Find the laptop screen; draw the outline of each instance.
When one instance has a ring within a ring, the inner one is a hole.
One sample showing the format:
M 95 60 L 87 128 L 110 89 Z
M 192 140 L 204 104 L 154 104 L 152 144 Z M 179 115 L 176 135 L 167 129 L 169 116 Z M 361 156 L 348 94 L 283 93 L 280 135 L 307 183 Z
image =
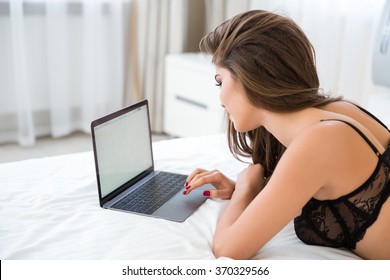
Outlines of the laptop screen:
M 153 162 L 150 141 L 150 132 L 147 105 L 144 105 L 131 111 L 96 126 L 94 129 L 97 161 L 99 172 L 100 185 L 102 198 L 107 195 L 152 166 Z

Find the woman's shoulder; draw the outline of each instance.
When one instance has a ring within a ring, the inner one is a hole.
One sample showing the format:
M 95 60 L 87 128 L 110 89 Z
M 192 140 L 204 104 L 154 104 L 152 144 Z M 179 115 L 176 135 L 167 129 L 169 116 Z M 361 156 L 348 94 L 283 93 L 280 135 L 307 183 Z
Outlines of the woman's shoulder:
M 316 168 L 329 170 L 333 168 L 334 162 L 345 156 L 346 149 L 349 139 L 351 136 L 343 124 L 337 121 L 319 121 L 309 125 L 298 134 L 291 142 L 280 160 L 279 164 L 291 166 L 295 166 L 299 169 L 303 169 L 309 171 Z
M 321 107 L 321 109 L 331 112 L 341 114 L 352 117 L 353 116 L 358 117 L 356 116 L 363 115 L 364 113 L 361 109 L 361 108 L 357 103 L 343 99 L 341 100 L 329 103 Z
M 295 137 L 286 150 L 285 155 L 285 159 L 291 164 L 296 163 L 307 169 L 316 168 L 325 168 L 329 170 L 340 168 L 345 164 L 351 163 L 355 160 L 361 160 L 370 156 L 375 157 L 376 155 L 371 146 L 375 147 L 381 153 L 385 150 L 372 134 L 360 124 L 351 118 L 343 116 L 339 116 L 330 114 L 329 118 L 320 120 L 308 126 L 304 129 Z M 368 144 L 368 142 L 374 143 L 372 145 Z
M 306 127 L 290 144 L 289 148 L 295 149 L 299 149 L 303 152 L 304 151 L 312 152 L 316 151 L 322 155 L 322 153 L 329 153 L 333 156 L 339 155 L 343 156 L 347 153 L 352 152 L 356 152 L 356 150 L 364 150 L 364 147 L 370 148 L 370 146 L 374 146 L 377 150 L 382 151 L 385 147 L 369 129 L 354 119 L 348 116 L 336 113 L 331 113 L 320 120 Z
M 330 120 L 319 122 L 309 126 L 296 137 L 287 148 L 278 165 L 274 173 L 284 177 L 284 174 L 301 173 L 302 178 L 301 182 L 305 182 L 306 185 L 317 185 L 316 196 L 320 195 L 323 198 L 329 199 L 340 196 L 340 193 L 347 193 L 351 191 L 368 177 L 372 171 L 377 160 L 376 154 L 372 152 L 371 148 L 358 136 L 354 130 L 342 121 Z
M 301 131 L 294 139 L 291 143 L 289 147 L 294 147 L 295 145 L 299 145 L 299 147 L 306 148 L 325 147 L 332 146 L 333 144 L 342 142 L 348 135 L 348 124 L 356 125 L 356 122 L 352 119 L 343 115 L 333 114 L 326 114 L 321 118 L 314 121 Z
M 390 139 L 390 134 L 388 128 L 378 119 L 374 115 L 353 102 L 341 100 L 341 101 L 331 103 L 321 108 L 326 111 L 337 114 L 343 117 L 349 118 L 349 122 L 355 126 L 362 130 L 364 134 L 372 134 L 367 136 L 376 139 L 372 141 L 378 141 L 384 147 L 388 146 Z

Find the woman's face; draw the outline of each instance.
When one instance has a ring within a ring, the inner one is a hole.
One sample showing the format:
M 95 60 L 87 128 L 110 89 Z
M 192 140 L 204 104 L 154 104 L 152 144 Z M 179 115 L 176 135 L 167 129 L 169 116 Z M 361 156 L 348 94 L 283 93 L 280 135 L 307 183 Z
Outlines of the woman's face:
M 230 119 L 234 124 L 235 129 L 239 132 L 244 132 L 252 130 L 261 126 L 262 115 L 262 111 L 251 104 L 248 99 L 244 88 L 241 82 L 236 79 L 235 80 L 228 69 L 222 67 L 216 66 L 216 72 L 215 79 L 219 87 L 220 85 L 220 97 L 221 105 L 227 110 Z

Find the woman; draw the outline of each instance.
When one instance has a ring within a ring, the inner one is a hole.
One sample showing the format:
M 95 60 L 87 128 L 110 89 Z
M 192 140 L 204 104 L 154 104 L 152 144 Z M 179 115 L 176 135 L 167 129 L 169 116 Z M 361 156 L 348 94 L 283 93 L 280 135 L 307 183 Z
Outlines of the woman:
M 365 110 L 340 98 L 334 98 L 320 93 L 318 77 L 316 71 L 314 49 L 300 28 L 291 19 L 264 11 L 250 11 L 236 16 L 222 24 L 202 39 L 200 46 L 202 51 L 212 54 L 216 70 L 215 80 L 220 88 L 220 102 L 229 115 L 228 137 L 230 149 L 236 157 L 249 156 L 254 162 L 239 174 L 235 182 L 218 171 L 196 170 L 187 178 L 184 195 L 207 183 L 213 184 L 217 189 L 205 191 L 204 195 L 213 198 L 232 199 L 218 222 L 214 240 L 214 252 L 217 257 L 222 256 L 238 259 L 249 259 L 294 217 L 296 235 L 307 244 L 347 248 L 363 258 L 372 259 L 390 259 L 390 142 L 390 133 L 386 126 Z

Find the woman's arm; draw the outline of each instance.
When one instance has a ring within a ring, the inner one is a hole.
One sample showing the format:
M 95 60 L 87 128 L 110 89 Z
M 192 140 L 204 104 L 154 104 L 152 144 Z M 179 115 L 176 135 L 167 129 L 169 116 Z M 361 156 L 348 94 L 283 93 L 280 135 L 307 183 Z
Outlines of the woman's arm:
M 245 169 L 239 173 L 236 184 L 238 187 L 234 192 L 231 199 L 230 205 L 225 211 L 223 217 L 219 222 L 216 235 L 218 233 L 218 228 L 221 227 L 222 229 L 231 224 L 236 220 L 247 207 L 251 202 L 259 193 L 263 189 L 265 180 L 264 179 L 264 171 L 263 167 L 259 163 L 254 165 L 250 165 Z
M 322 186 L 326 185 L 333 171 L 331 165 L 334 156 L 334 141 L 327 139 L 334 139 L 332 129 L 315 126 L 302 133 L 288 148 L 284 154 L 267 185 L 259 192 L 262 187 L 262 169 L 260 165 L 253 165 L 239 174 L 231 201 L 219 221 L 214 239 L 214 253 L 216 257 L 224 256 L 236 259 L 247 259 L 251 257 L 285 226 L 291 220 L 300 213 L 301 209 L 307 202 Z

